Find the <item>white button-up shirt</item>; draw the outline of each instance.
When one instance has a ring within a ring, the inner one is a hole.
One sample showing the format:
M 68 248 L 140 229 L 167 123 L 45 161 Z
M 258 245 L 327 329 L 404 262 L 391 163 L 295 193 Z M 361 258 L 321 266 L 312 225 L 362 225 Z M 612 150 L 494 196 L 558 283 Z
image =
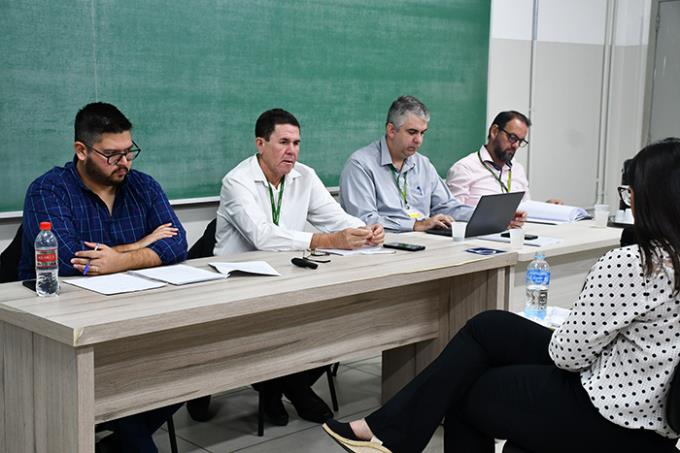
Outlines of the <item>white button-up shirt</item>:
M 529 185 L 524 168 L 519 162 L 514 162 L 510 165 L 506 164 L 499 171 L 492 165 L 493 161 L 487 149 L 483 145 L 479 150 L 479 157 L 477 152 L 472 153 L 455 163 L 448 171 L 446 183 L 453 195 L 461 202 L 468 205 L 476 206 L 481 196 L 495 194 L 504 193 L 501 183 L 506 187 L 510 184 L 510 192 L 525 191 L 523 201 L 530 201 Z M 480 157 L 487 164 L 486 168 L 480 161 Z M 512 175 L 510 180 L 510 170 Z
M 366 225 L 362 221 L 345 213 L 328 191 L 312 168 L 297 162 L 285 179 L 278 226 L 273 222 L 272 207 L 267 181 L 255 155 L 243 161 L 223 178 L 219 207 L 217 213 L 215 256 L 254 250 L 303 250 L 309 248 L 313 233 L 304 231 L 307 221 L 322 232 L 334 232 L 350 227 L 358 227 Z M 278 190 L 272 186 L 274 202 L 278 204 L 280 184 Z

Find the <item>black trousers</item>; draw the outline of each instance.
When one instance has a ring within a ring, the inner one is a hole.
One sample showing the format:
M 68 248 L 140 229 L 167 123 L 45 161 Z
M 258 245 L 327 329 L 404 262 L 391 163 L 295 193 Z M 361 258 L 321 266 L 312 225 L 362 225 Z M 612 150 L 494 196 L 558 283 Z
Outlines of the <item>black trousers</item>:
M 174 404 L 172 405 L 106 422 L 100 425 L 104 429 L 113 431 L 117 441 L 117 446 L 120 452 L 129 453 L 157 453 L 158 450 L 153 440 L 153 434 L 180 408 L 182 404 Z
M 260 392 L 265 392 L 272 394 L 283 393 L 290 398 L 295 396 L 298 392 L 303 392 L 314 384 L 326 371 L 326 366 L 312 369 L 273 379 L 252 384 L 253 388 Z
M 507 439 L 528 452 L 536 453 L 675 452 L 675 442 L 651 431 L 627 429 L 607 421 L 594 407 L 580 382 L 579 374 L 558 369 L 549 357 L 548 348 L 551 335 L 550 330 L 510 312 L 488 311 L 475 316 L 455 335 L 437 359 L 382 407 L 365 419 L 376 436 L 395 453 L 422 452 L 439 424 L 444 420 L 444 452 L 449 453 L 494 453 L 494 438 Z

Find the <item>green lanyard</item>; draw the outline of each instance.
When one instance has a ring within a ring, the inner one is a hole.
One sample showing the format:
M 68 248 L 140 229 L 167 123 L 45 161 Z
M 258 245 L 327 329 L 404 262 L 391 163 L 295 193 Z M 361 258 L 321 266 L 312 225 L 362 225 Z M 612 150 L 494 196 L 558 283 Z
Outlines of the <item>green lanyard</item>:
M 275 206 L 273 192 L 271 185 L 268 181 L 268 187 L 271 204 L 273 224 L 277 225 L 279 224 L 280 214 L 282 203 L 282 198 L 284 190 L 285 178 L 286 177 L 282 177 L 281 181 L 281 185 L 279 193 L 277 206 L 276 204 Z
M 510 168 L 508 172 L 508 181 L 507 186 L 502 182 L 501 178 L 502 170 L 502 166 L 498 176 L 490 167 L 489 167 L 487 163 L 482 160 L 480 152 L 478 150 L 477 154 L 481 164 L 485 167 L 498 182 L 503 192 L 510 192 L 511 188 L 512 169 Z
M 398 189 L 405 205 L 408 209 L 407 192 L 408 192 L 407 179 L 407 172 L 403 172 L 403 180 L 404 182 L 403 187 L 400 186 L 399 181 L 399 174 L 396 170 L 394 166 L 390 164 L 390 168 L 394 176 L 395 182 Z

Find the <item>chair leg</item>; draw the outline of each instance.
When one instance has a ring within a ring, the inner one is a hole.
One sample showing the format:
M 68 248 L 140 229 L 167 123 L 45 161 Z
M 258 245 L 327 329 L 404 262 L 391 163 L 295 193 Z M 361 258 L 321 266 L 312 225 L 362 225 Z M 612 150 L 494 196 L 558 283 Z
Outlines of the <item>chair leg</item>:
M 335 378 L 337 375 L 338 370 L 339 366 L 339 362 L 335 362 L 335 363 L 331 365 L 332 369 L 332 373 Z
M 261 437 L 263 436 L 264 428 L 264 400 L 262 396 L 262 392 L 258 392 L 258 430 L 257 435 Z
M 170 415 L 166 421 L 169 438 L 170 442 L 171 452 L 174 453 L 178 453 L 177 441 L 176 436 L 174 422 L 172 415 Z
M 330 394 L 331 395 L 332 407 L 334 412 L 338 412 L 339 408 L 337 398 L 336 392 L 334 384 L 333 372 L 331 371 L 332 366 L 328 366 L 326 370 Z

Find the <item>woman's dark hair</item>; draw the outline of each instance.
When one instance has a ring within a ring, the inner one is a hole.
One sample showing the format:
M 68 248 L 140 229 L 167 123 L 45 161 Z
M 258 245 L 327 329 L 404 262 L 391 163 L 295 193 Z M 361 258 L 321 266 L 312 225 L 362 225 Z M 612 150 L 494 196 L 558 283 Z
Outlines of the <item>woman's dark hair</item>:
M 641 252 L 643 269 L 648 276 L 653 273 L 662 256 L 659 249 L 663 249 L 670 257 L 674 273 L 674 295 L 680 294 L 680 138 L 668 138 L 648 145 L 633 158 L 629 170 L 629 180 L 633 193 L 633 209 L 635 216 L 635 230 Z

